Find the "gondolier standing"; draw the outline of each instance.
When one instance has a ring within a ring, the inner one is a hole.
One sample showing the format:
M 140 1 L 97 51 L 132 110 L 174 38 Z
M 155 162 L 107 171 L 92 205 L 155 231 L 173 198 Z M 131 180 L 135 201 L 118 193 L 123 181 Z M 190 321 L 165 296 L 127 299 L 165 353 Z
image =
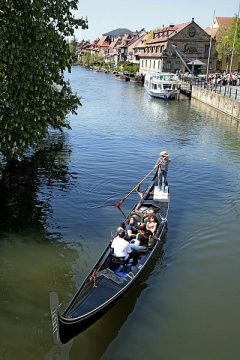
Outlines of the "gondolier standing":
M 165 186 L 167 186 L 167 178 L 168 166 L 171 160 L 169 159 L 169 155 L 167 151 L 164 151 L 160 152 L 160 157 L 157 161 L 155 168 L 158 168 L 158 183 L 160 190 L 164 191 L 165 190 Z

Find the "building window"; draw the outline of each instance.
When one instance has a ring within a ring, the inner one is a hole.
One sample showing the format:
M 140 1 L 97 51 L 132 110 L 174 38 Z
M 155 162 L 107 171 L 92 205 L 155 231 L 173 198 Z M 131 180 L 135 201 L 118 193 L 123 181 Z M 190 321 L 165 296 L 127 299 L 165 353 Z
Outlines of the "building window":
M 145 60 L 145 67 L 147 67 L 147 60 Z
M 175 63 L 175 70 L 180 70 L 180 63 L 181 62 L 177 61 Z
M 151 68 L 151 61 L 150 59 L 149 67 Z
M 153 67 L 155 70 L 155 59 L 153 62 Z
M 166 65 L 166 69 L 169 70 L 171 69 L 171 62 L 167 62 Z

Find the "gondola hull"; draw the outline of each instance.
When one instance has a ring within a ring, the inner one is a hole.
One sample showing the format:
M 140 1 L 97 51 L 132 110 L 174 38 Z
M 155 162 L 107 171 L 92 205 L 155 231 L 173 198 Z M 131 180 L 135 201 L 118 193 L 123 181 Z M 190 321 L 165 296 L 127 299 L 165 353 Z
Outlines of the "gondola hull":
M 55 340 L 58 339 L 63 343 L 67 342 L 75 336 L 85 330 L 111 309 L 134 284 L 137 280 L 147 269 L 155 254 L 162 244 L 164 239 L 167 228 L 167 223 L 165 218 L 161 223 L 151 245 L 146 249 L 137 254 L 137 265 L 124 268 L 122 264 L 116 264 L 112 262 L 111 248 L 109 244 L 97 263 L 93 268 L 67 307 L 61 315 L 57 305 L 51 309 L 51 313 L 54 314 L 53 323 L 53 327 L 55 330 Z M 167 217 L 168 209 L 168 202 L 156 205 L 153 199 L 153 191 L 156 181 L 157 173 L 146 190 L 137 206 L 128 215 L 139 217 L 142 223 L 150 211 L 154 211 L 160 220 Z

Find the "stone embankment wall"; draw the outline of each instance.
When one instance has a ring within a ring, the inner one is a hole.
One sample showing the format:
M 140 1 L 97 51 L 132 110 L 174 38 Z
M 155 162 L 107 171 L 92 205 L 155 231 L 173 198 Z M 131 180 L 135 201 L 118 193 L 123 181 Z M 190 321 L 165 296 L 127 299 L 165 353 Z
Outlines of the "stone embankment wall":
M 240 102 L 232 98 L 216 93 L 210 91 L 193 85 L 192 88 L 192 98 L 194 98 L 207 104 L 228 115 L 240 121 Z

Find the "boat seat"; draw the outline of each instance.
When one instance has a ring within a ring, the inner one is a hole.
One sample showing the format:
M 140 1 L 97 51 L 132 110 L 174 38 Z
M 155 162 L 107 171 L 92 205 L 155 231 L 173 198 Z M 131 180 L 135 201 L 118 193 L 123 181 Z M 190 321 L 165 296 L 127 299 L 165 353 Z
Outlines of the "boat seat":
M 113 252 L 113 249 L 111 249 L 111 253 L 109 259 L 108 266 L 114 271 L 116 271 L 120 269 L 118 268 L 122 268 L 122 271 L 125 272 L 127 271 L 127 266 L 129 259 L 125 260 L 125 258 L 123 257 L 116 257 Z
M 128 258 L 126 261 L 124 257 L 117 257 L 113 254 L 111 254 L 111 260 L 113 263 L 122 264 L 126 263 L 128 260 Z

